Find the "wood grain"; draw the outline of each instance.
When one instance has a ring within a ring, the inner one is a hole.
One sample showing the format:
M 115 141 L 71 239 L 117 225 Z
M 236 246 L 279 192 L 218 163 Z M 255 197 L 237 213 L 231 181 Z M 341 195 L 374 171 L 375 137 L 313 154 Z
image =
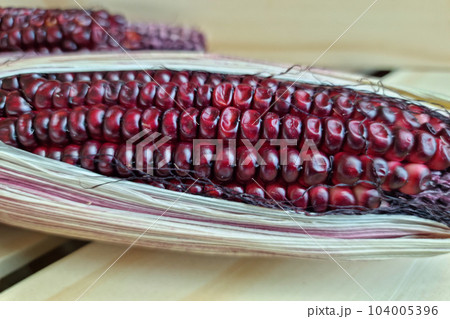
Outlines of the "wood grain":
M 2 225 L 0 225 L 0 279 L 17 269 L 25 265 L 36 258 L 56 247 L 62 244 L 66 240 L 61 238 L 47 235 L 40 233 Z
M 121 259 L 89 290 L 82 296 L 81 300 L 368 300 L 372 299 L 333 261 L 300 260 L 272 258 L 239 258 L 188 254 L 133 248 Z M 450 279 L 449 255 L 430 258 L 363 262 L 341 262 L 342 267 L 376 300 L 450 300 L 450 291 L 447 286 Z M 14 286 L 0 295 L 0 300 L 76 300 L 116 259 L 124 251 L 124 247 L 95 243 L 85 247 Z
M 104 8 L 117 13 L 124 13 L 131 21 L 154 21 L 195 26 L 205 32 L 211 52 L 290 63 L 310 65 L 318 59 L 315 65 L 351 69 L 413 67 L 424 67 L 440 69 L 450 69 L 450 42 L 445 38 L 450 32 L 450 25 L 448 15 L 450 11 L 450 2 L 446 0 L 425 1 L 415 0 L 377 1 L 346 33 L 345 31 L 373 2 L 373 0 L 349 0 L 344 2 L 324 0 L 311 1 L 307 0 L 246 0 L 211 1 L 207 0 L 155 0 L 151 1 L 139 0 L 128 1 L 116 0 L 101 1 L 97 0 L 77 0 L 84 8 Z M 78 7 L 74 0 L 2 0 L 2 6 Z M 328 47 L 339 38 L 339 40 L 325 53 Z
M 437 71 L 433 72 L 422 70 L 400 70 L 387 75 L 383 78 L 383 82 L 385 85 L 396 84 L 400 84 L 412 88 L 434 92 L 441 93 L 445 95 L 450 96 L 450 72 Z

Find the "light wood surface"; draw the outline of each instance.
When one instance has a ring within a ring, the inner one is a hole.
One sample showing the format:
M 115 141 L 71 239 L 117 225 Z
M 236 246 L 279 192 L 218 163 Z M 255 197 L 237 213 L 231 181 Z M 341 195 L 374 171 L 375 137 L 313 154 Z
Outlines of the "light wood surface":
M 104 8 L 116 13 L 124 13 L 131 21 L 153 21 L 196 26 L 207 35 L 209 52 L 214 52 L 282 62 L 310 65 L 320 57 L 316 65 L 350 69 L 393 68 L 408 66 L 434 68 L 438 70 L 450 69 L 450 42 L 448 38 L 450 27 L 448 15 L 450 11 L 450 2 L 446 0 L 423 1 L 415 0 L 378 1 L 356 22 L 357 18 L 375 1 L 371 0 L 353 0 L 341 1 L 319 0 L 230 0 L 226 1 L 212 0 L 127 0 L 76 0 L 84 8 Z M 77 7 L 75 0 L 2 0 L 2 6 Z M 326 49 L 336 40 L 338 41 L 325 53 Z
M 3 225 L 0 225 L 0 279 L 15 270 L 19 268 L 52 249 L 63 243 L 65 239 L 60 238 L 39 233 Z
M 445 95 L 450 96 L 450 72 L 435 72 L 420 70 L 399 70 L 383 77 L 383 83 L 386 85 L 394 84 L 392 85 L 399 84 L 412 88 L 434 92 L 441 93 Z
M 429 258 L 363 262 L 340 262 L 341 266 L 360 284 L 358 285 L 333 261 L 300 260 L 271 258 L 240 258 L 187 254 L 153 250 L 131 249 L 101 278 L 84 294 L 85 290 L 122 254 L 125 248 L 106 244 L 94 243 L 83 248 L 19 283 L 0 295 L 0 300 L 74 300 L 82 296 L 79 300 L 372 300 L 429 300 L 450 300 L 450 291 L 447 284 L 450 280 L 449 255 Z M 369 296 L 358 286 L 361 285 L 368 292 Z

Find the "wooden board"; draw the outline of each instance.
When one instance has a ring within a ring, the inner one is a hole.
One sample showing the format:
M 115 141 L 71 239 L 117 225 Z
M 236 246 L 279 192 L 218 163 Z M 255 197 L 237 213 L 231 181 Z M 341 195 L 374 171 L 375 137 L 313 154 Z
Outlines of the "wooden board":
M 356 0 L 339 1 L 319 0 L 245 0 L 212 1 L 206 0 L 135 0 L 131 1 L 113 0 L 104 1 L 94 0 L 76 0 L 84 8 L 104 8 L 116 13 L 124 13 L 131 21 L 153 21 L 196 26 L 206 33 L 209 51 L 275 61 L 310 65 L 320 57 L 316 65 L 350 69 L 391 68 L 410 66 L 431 67 L 439 69 L 450 69 L 450 43 L 447 39 L 450 29 L 448 21 L 449 4 L 447 0 L 424 1 L 416 0 L 377 1 L 369 0 L 360 1 Z M 2 6 L 27 6 L 79 8 L 74 0 L 2 0 Z M 327 51 L 328 47 L 339 38 L 339 40 Z M 370 7 L 368 11 L 356 22 L 355 21 Z
M 25 265 L 31 261 L 63 243 L 65 239 L 47 235 L 40 233 L 2 225 L 0 225 L 0 279 L 17 269 Z
M 239 258 L 188 254 L 133 248 L 121 259 L 83 295 L 85 291 L 123 252 L 125 247 L 94 243 L 83 248 L 14 286 L 0 295 L 0 300 L 74 300 L 82 296 L 79 300 L 372 300 L 339 266 L 332 261 L 299 260 L 271 258 Z M 362 262 L 341 262 L 342 267 L 376 300 L 450 300 L 450 290 L 447 285 L 450 280 L 450 255 L 429 258 Z
M 415 71 L 407 70 L 400 70 L 387 75 L 383 79 L 383 83 L 387 85 L 392 84 L 399 84 L 413 88 L 422 90 L 426 90 L 432 92 L 436 92 L 441 93 L 445 95 L 450 96 L 450 72 L 437 71 L 433 72 L 422 70 L 413 70 Z

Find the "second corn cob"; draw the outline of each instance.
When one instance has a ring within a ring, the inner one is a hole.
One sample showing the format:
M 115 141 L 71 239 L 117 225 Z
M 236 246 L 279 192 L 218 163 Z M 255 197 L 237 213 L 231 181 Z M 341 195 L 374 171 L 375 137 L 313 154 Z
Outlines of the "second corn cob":
M 21 51 L 31 51 L 43 53 L 52 52 L 70 52 L 84 50 L 97 51 L 112 50 L 184 50 L 201 51 L 205 49 L 205 43 L 203 35 L 195 30 L 160 24 L 130 24 L 122 15 L 114 15 L 104 10 L 94 11 L 89 11 L 74 9 L 67 10 L 53 9 L 7 8 L 0 8 L 0 52 Z

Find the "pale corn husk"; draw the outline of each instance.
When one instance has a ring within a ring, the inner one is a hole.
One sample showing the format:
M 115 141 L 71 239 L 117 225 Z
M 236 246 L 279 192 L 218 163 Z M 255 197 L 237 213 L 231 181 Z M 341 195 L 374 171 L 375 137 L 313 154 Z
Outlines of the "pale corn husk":
M 0 222 L 63 236 L 141 246 L 203 253 L 323 258 L 356 259 L 380 259 L 401 256 L 428 256 L 450 252 L 450 227 L 437 222 L 408 215 L 342 215 L 308 216 L 292 212 L 165 190 L 147 185 L 107 177 L 76 167 L 32 154 L 0 143 Z M 4 63 L 0 72 L 0 77 L 28 73 L 47 73 L 168 68 L 174 70 L 194 70 L 236 74 L 250 74 L 273 75 L 285 73 L 287 66 L 251 62 L 209 55 L 185 53 L 140 53 L 131 54 L 104 54 L 49 56 L 16 59 Z M 439 110 L 433 103 L 449 106 L 448 98 L 402 88 L 398 89 L 382 87 L 372 79 L 363 79 L 359 76 L 318 69 L 308 70 L 294 69 L 289 72 L 275 77 L 292 81 L 301 76 L 299 81 L 320 84 L 348 85 L 394 97 L 406 97 L 423 100 L 425 106 Z

